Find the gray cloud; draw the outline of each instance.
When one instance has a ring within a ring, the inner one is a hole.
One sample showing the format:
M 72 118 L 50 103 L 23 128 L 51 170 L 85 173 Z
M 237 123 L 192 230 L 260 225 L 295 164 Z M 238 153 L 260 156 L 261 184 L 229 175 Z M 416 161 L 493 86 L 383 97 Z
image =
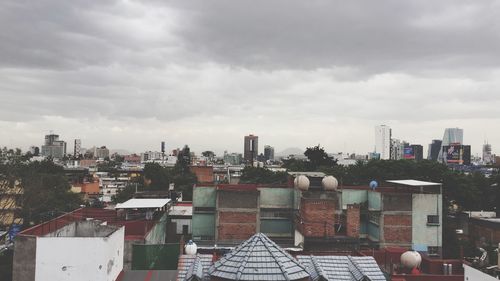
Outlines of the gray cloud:
M 5 133 L 0 138 L 0 144 L 27 146 L 41 142 L 43 133 L 53 130 L 68 138 L 83 138 L 86 143 L 114 146 L 139 151 L 166 138 L 174 145 L 192 144 L 196 149 L 241 150 L 242 135 L 252 132 L 262 135 L 264 143 L 270 143 L 282 148 L 320 143 L 332 151 L 351 150 L 363 153 L 372 149 L 373 125 L 381 123 L 393 124 L 396 137 L 423 144 L 440 137 L 445 127 L 460 126 L 476 135 L 469 140 L 478 150 L 485 136 L 500 144 L 500 135 L 488 127 L 474 124 L 495 124 L 498 120 L 500 73 L 498 56 L 500 29 L 496 18 L 500 5 L 493 1 L 459 3 L 444 1 L 316 1 L 309 1 L 66 1 L 1 1 L 0 7 L 0 129 Z

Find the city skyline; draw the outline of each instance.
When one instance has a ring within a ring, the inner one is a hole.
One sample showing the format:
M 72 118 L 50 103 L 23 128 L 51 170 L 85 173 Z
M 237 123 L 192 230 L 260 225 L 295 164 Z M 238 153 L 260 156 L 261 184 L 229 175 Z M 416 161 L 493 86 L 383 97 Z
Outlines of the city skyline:
M 444 1 L 430 6 L 419 1 L 394 3 L 352 3 L 340 9 L 340 2 L 318 1 L 313 5 L 296 1 L 244 3 L 217 1 L 212 5 L 190 4 L 183 2 L 140 2 L 132 1 L 84 4 L 79 2 L 24 3 L 6 1 L 0 5 L 0 99 L 0 146 L 25 148 L 41 144 L 38 137 L 53 129 L 66 140 L 81 139 L 84 144 L 101 145 L 133 151 L 156 149 L 158 141 L 166 138 L 174 148 L 188 143 L 194 150 L 241 151 L 241 136 L 252 132 L 280 150 L 290 147 L 303 148 L 320 143 L 329 151 L 365 153 L 373 150 L 373 125 L 388 124 L 397 138 L 426 146 L 434 139 L 441 138 L 443 128 L 460 127 L 466 132 L 464 142 L 471 145 L 474 155 L 480 155 L 484 140 L 488 140 L 496 154 L 500 146 L 499 117 L 495 113 L 500 106 L 500 65 L 497 50 L 500 44 L 497 16 L 500 6 L 497 2 L 458 3 Z M 277 16 L 285 4 L 288 12 Z M 228 140 L 222 146 L 219 139 Z

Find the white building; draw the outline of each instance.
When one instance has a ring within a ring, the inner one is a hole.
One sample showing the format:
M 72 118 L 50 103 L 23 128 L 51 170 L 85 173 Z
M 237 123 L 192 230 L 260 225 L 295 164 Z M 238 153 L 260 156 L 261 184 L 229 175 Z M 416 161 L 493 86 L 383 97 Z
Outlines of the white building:
M 78 281 L 115 281 L 123 269 L 124 241 L 125 227 L 103 225 L 102 221 L 90 220 L 88 221 L 77 221 L 58 228 L 49 233 L 33 234 L 20 234 L 16 239 L 14 251 L 13 281 L 50 281 L 55 280 Z
M 391 128 L 385 125 L 375 126 L 375 152 L 380 154 L 380 159 L 385 160 L 386 160 L 390 159 L 391 141 Z

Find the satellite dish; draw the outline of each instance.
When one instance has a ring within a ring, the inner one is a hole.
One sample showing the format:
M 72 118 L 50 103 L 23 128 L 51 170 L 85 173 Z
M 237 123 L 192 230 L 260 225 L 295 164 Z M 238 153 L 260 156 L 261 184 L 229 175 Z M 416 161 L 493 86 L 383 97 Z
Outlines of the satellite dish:
M 372 180 L 369 184 L 370 188 L 373 190 L 375 190 L 378 186 L 378 182 L 374 180 Z

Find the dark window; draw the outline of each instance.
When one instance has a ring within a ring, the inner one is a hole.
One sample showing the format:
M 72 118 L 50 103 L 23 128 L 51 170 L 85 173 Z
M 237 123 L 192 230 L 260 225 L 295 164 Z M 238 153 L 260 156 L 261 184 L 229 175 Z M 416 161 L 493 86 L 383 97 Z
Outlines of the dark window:
M 427 218 L 427 224 L 438 225 L 439 225 L 439 216 L 437 215 L 428 215 Z
M 428 255 L 431 256 L 438 256 L 439 254 L 439 248 L 434 246 L 429 246 L 428 249 Z
M 189 230 L 189 226 L 187 225 L 183 225 L 182 228 L 182 234 L 184 235 L 188 235 L 189 233 L 188 234 Z

